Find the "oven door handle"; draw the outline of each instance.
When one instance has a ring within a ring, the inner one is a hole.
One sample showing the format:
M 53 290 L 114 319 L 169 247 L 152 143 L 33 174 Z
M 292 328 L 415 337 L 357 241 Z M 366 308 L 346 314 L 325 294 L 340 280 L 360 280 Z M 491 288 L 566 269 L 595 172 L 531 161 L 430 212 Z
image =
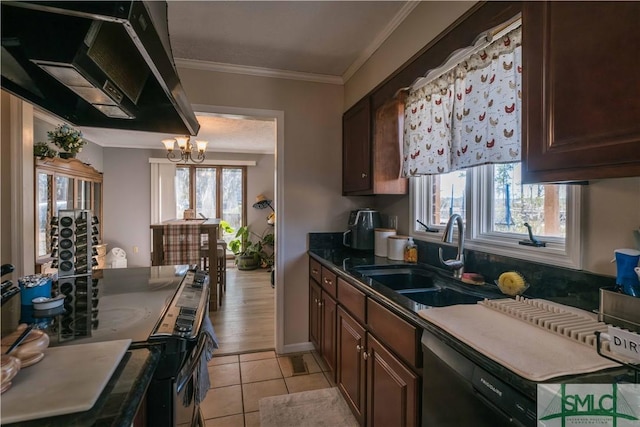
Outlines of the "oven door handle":
M 176 389 L 177 393 L 180 393 L 189 380 L 197 370 L 200 363 L 201 363 L 201 359 L 208 345 L 214 341 L 208 332 L 203 331 L 199 336 L 196 349 L 183 368 L 180 370 L 176 379 Z

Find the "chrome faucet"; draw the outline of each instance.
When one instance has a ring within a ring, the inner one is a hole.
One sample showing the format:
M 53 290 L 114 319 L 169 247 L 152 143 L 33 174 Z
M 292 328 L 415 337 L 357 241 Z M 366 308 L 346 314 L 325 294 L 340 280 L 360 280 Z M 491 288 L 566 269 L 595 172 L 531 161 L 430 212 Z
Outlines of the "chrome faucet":
M 462 218 L 459 214 L 452 214 L 444 230 L 442 241 L 446 243 L 451 243 L 453 238 L 453 229 L 454 221 L 457 223 L 458 230 L 457 255 L 455 259 L 445 260 L 443 258 L 442 248 L 439 248 L 439 258 L 441 263 L 453 271 L 453 277 L 460 279 L 464 270 L 464 258 L 463 254 L 464 238 L 464 226 Z

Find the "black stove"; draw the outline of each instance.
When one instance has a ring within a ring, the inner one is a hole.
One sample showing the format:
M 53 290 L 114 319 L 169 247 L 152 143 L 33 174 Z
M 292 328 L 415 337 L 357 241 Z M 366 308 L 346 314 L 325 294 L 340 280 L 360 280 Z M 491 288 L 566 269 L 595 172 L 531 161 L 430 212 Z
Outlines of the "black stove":
M 23 305 L 22 321 L 35 324 L 49 334 L 51 346 L 65 345 L 126 339 L 131 339 L 133 348 L 156 346 L 161 349 L 161 358 L 146 393 L 147 407 L 146 419 L 149 425 L 160 426 L 191 425 L 201 419 L 199 407 L 201 385 L 203 374 L 206 370 L 206 360 L 215 345 L 214 331 L 208 318 L 209 278 L 207 272 L 184 265 L 97 270 L 89 276 L 61 277 L 54 286 L 54 293 L 65 295 L 64 305 L 55 312 L 37 312 Z
M 147 342 L 157 324 L 170 304 L 181 282 L 189 267 L 185 266 L 164 266 L 99 270 L 92 276 L 83 276 L 60 278 L 54 291 L 65 295 L 65 301 L 62 309 L 58 312 L 46 312 L 30 311 L 28 307 L 23 307 L 22 320 L 27 322 L 33 321 L 45 327 L 51 339 L 51 346 L 126 339 L 130 339 L 135 343 Z

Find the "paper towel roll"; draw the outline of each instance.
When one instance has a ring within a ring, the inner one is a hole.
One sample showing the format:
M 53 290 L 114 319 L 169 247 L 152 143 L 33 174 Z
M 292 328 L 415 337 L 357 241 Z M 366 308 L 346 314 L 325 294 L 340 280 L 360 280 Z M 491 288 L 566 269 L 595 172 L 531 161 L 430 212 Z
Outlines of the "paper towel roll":
M 387 257 L 388 249 L 387 237 L 391 236 L 396 235 L 396 230 L 388 228 L 377 228 L 373 230 L 375 234 L 374 247 L 374 252 L 376 256 Z
M 394 236 L 390 236 L 387 238 L 388 246 L 388 252 L 387 257 L 392 260 L 404 260 L 404 249 L 407 242 L 408 236 L 404 235 L 398 235 Z

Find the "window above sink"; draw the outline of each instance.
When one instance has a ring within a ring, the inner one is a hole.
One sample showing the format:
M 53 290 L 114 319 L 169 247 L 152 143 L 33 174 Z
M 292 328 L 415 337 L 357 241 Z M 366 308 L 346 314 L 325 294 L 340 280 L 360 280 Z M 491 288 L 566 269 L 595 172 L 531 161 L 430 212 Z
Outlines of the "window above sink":
M 442 233 L 425 232 L 416 220 L 422 221 L 432 229 L 443 230 L 449 216 L 455 213 L 460 214 L 465 220 L 465 248 L 547 264 L 576 269 L 581 269 L 581 252 L 580 211 L 581 185 L 525 185 L 521 183 L 520 163 L 477 166 L 445 175 L 431 175 L 410 179 L 412 237 L 440 244 Z M 526 246 L 518 243 L 529 238 L 523 222 L 531 223 L 535 238 L 547 243 L 545 247 Z

